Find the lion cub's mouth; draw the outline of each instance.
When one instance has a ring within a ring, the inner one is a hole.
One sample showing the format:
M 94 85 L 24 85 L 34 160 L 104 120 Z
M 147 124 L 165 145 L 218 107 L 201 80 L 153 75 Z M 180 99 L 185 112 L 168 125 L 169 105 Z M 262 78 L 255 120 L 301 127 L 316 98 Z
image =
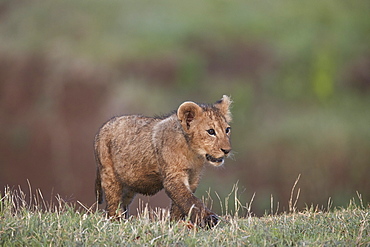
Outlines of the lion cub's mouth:
M 224 157 L 218 158 L 216 158 L 208 154 L 206 154 L 206 159 L 211 162 L 216 163 L 220 163 L 224 161 Z

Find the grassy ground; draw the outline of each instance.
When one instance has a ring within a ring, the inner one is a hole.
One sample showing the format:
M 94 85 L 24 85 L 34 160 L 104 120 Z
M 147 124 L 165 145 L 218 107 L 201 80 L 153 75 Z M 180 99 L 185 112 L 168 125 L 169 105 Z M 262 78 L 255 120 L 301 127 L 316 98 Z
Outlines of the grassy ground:
M 81 205 L 80 209 L 76 210 L 74 205 L 65 202 L 59 198 L 56 204 L 46 203 L 42 198 L 41 193 L 27 201 L 24 192 L 7 190 L 0 198 L 0 246 L 120 246 L 124 245 L 141 246 L 241 246 L 249 245 L 254 246 L 306 246 L 370 246 L 370 209 L 361 202 L 351 201 L 347 208 L 338 208 L 325 212 L 312 208 L 301 212 L 269 215 L 262 217 L 233 217 L 227 214 L 222 217 L 222 222 L 212 230 L 190 228 L 184 222 L 178 223 L 171 223 L 163 210 L 157 210 L 150 213 L 145 207 L 140 216 L 121 222 L 112 222 L 104 217 L 102 212 L 89 209 Z

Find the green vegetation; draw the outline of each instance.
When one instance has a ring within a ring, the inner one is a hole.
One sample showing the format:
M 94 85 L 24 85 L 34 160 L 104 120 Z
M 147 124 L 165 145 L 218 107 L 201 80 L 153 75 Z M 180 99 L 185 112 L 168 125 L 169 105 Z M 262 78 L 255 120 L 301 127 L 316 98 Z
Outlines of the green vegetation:
M 4 195 L 0 196 L 0 246 L 127 246 L 243 246 L 247 245 L 256 246 L 368 246 L 370 242 L 370 209 L 362 204 L 361 198 L 356 204 L 354 198 L 346 208 L 339 208 L 323 212 L 317 209 L 310 208 L 301 212 L 267 215 L 259 218 L 250 216 L 244 217 L 232 216 L 228 214 L 223 215 L 221 223 L 212 230 L 207 230 L 191 227 L 183 222 L 178 223 L 170 222 L 165 211 L 158 209 L 150 213 L 145 207 L 141 215 L 120 222 L 107 220 L 101 211 L 96 211 L 80 204 L 80 209 L 76 210 L 76 205 L 66 203 L 60 197 L 55 204 L 43 202 L 41 191 L 27 202 L 25 194 L 21 191 L 6 190 Z M 236 210 L 242 210 L 241 205 L 236 205 Z

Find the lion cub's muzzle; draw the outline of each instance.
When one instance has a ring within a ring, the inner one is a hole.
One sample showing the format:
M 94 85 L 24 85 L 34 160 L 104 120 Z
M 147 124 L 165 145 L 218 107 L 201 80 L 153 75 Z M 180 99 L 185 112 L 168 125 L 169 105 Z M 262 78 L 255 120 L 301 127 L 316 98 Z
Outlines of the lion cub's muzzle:
M 219 158 L 216 158 L 211 155 L 207 154 L 206 153 L 206 158 L 209 162 L 214 163 L 216 163 L 218 165 L 222 165 L 224 161 L 224 158 L 227 157 L 231 150 L 232 149 L 221 149 L 221 150 L 224 154 L 225 155 Z
M 224 161 L 224 157 L 216 158 L 208 154 L 206 154 L 206 159 L 211 162 L 216 163 L 220 163 Z

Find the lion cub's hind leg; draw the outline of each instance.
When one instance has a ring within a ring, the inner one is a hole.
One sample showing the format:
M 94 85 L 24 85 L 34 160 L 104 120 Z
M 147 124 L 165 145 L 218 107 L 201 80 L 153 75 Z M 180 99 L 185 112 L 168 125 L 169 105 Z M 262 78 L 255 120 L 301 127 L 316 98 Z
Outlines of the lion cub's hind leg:
M 136 193 L 132 191 L 127 188 L 123 188 L 123 191 L 121 200 L 121 204 L 124 215 L 125 213 L 125 218 L 128 219 L 129 217 L 129 206 L 134 198 L 136 194 Z
M 122 218 L 123 214 L 127 219 L 128 217 L 129 205 L 132 201 L 136 193 L 123 186 L 114 173 L 112 168 L 108 166 L 101 175 L 102 182 L 101 184 L 105 194 L 106 204 L 106 210 L 108 214 L 108 217 L 118 219 Z
M 116 184 L 111 184 L 109 188 L 105 190 L 106 200 L 107 204 L 106 205 L 106 209 L 108 213 L 108 217 L 116 219 L 126 218 L 127 220 L 129 216 L 129 206 L 136 194 L 136 193 L 127 189 L 123 187 L 119 184 L 118 183 Z
M 119 182 L 114 175 L 114 173 L 112 177 L 109 173 L 109 172 L 105 171 L 101 176 L 102 180 L 102 187 L 104 191 L 105 195 L 106 203 L 106 210 L 108 214 L 108 217 L 117 218 L 119 218 L 121 213 L 120 212 L 120 205 L 122 194 L 122 187 Z

